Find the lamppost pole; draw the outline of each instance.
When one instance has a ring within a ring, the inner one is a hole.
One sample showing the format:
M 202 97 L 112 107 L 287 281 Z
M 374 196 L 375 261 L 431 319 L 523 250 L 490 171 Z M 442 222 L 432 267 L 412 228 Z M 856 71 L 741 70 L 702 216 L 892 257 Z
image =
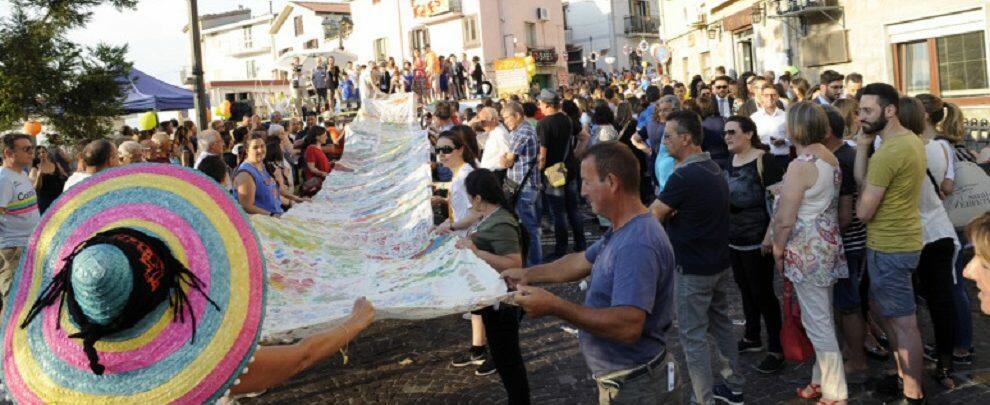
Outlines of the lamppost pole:
M 193 63 L 192 68 L 192 72 L 195 82 L 195 92 L 194 105 L 196 112 L 198 128 L 202 130 L 207 128 L 208 123 L 207 114 L 208 105 L 205 88 L 201 46 L 200 37 L 200 27 L 198 19 L 198 7 L 197 0 L 188 0 L 191 33 L 190 37 Z

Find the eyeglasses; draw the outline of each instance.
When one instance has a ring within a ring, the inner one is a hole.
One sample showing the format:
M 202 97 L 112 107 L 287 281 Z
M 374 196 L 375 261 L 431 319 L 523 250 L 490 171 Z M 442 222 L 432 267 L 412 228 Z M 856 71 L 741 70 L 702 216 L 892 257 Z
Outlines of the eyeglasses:
M 718 85 L 720 86 L 715 86 L 716 89 L 725 89 L 729 87 L 726 85 Z
M 16 149 L 18 150 L 25 153 L 31 153 L 34 151 L 35 147 L 36 146 L 27 146 L 22 148 Z
M 455 149 L 454 147 L 450 146 L 445 146 L 441 147 L 435 148 L 435 152 L 438 154 L 448 155 L 452 153 Z
M 665 132 L 663 136 L 663 138 L 664 140 L 673 138 L 675 136 L 681 135 L 677 133 L 671 133 Z
M 724 132 L 724 136 L 735 136 L 737 133 L 737 131 L 735 130 L 725 130 Z

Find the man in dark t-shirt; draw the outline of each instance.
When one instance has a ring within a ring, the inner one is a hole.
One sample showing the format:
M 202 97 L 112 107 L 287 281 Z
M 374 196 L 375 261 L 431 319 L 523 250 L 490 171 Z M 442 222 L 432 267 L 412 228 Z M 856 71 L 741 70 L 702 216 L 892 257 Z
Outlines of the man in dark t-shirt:
M 574 138 L 572 134 L 572 123 L 569 117 L 560 110 L 560 100 L 557 94 L 548 90 L 542 90 L 539 97 L 539 106 L 545 116 L 537 124 L 536 130 L 540 146 L 540 161 L 544 163 L 540 167 L 545 170 L 563 162 L 567 172 L 565 185 L 555 185 L 548 181 L 544 191 L 548 200 L 554 224 L 555 248 L 554 257 L 562 257 L 568 253 L 568 223 L 574 235 L 574 251 L 584 251 L 586 247 L 583 226 L 578 208 L 578 169 L 574 155 Z
M 729 313 L 728 295 L 734 289 L 728 248 L 729 222 L 729 190 L 720 168 L 701 147 L 704 137 L 700 117 L 689 109 L 669 114 L 665 127 L 663 141 L 669 154 L 677 160 L 677 166 L 651 210 L 659 220 L 665 221 L 680 275 L 676 279 L 676 310 L 680 335 L 696 403 L 709 404 L 716 398 L 729 403 L 743 403 L 744 378 L 740 372 L 738 361 L 738 350 Z M 721 385 L 713 386 L 708 336 L 709 332 L 715 339 L 716 347 L 725 362 L 720 374 L 725 379 Z
M 339 67 L 335 65 L 335 61 L 333 57 L 328 57 L 327 76 L 327 83 L 329 108 L 331 112 L 335 111 L 336 99 L 340 81 L 340 74 L 341 72 Z
M 861 373 L 868 370 L 864 349 L 865 321 L 861 311 L 863 304 L 860 293 L 860 285 L 862 280 L 866 238 L 866 227 L 854 214 L 858 192 L 853 172 L 856 158 L 856 149 L 848 144 L 841 138 L 845 128 L 845 121 L 842 115 L 835 107 L 823 106 L 829 121 L 830 131 L 823 143 L 836 157 L 839 162 L 841 177 L 839 208 L 839 219 L 844 250 L 848 265 L 849 277 L 839 279 L 833 288 L 834 304 L 838 311 L 843 332 L 841 336 L 846 346 L 846 368 L 848 373 Z

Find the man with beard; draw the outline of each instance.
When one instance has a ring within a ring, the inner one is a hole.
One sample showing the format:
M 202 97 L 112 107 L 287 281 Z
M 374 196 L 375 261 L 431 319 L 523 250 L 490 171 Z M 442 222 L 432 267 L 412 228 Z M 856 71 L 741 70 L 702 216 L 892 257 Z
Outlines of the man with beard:
M 903 379 L 903 394 L 908 403 L 924 403 L 924 394 L 922 388 L 923 352 L 920 334 L 917 323 L 912 277 L 912 272 L 917 266 L 923 245 L 923 236 L 919 208 L 920 189 L 926 178 L 926 155 L 924 146 L 920 138 L 902 126 L 897 117 L 899 94 L 889 84 L 875 83 L 864 87 L 860 101 L 859 114 L 863 134 L 857 139 L 856 178 L 861 193 L 855 213 L 867 226 L 867 268 L 870 280 L 870 296 L 874 311 L 881 316 L 891 332 L 890 337 L 900 374 Z M 884 143 L 868 158 L 869 150 L 878 134 Z
M 825 70 L 820 76 L 820 95 L 816 98 L 815 102 L 821 105 L 830 105 L 835 101 L 841 98 L 843 94 L 843 82 L 845 77 L 841 74 L 832 70 Z

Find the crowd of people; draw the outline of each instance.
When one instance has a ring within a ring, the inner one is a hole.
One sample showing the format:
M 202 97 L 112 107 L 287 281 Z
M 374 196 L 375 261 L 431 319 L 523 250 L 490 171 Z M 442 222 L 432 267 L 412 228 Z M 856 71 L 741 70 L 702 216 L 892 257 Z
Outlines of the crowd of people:
M 315 99 L 311 110 L 320 113 L 326 111 L 342 111 L 359 107 L 365 99 L 387 94 L 412 92 L 424 103 L 448 100 L 460 100 L 491 95 L 492 88 L 479 57 L 469 58 L 464 52 L 459 57 L 453 54 L 446 56 L 435 53 L 429 45 L 421 51 L 415 50 L 411 60 L 397 61 L 394 57 L 378 62 L 357 63 L 350 61 L 341 66 L 337 65 L 334 57 L 318 57 L 312 70 L 304 73 L 303 65 L 297 57 L 293 61 L 293 87 L 306 98 Z
M 891 360 L 895 369 L 877 388 L 912 404 L 925 402 L 924 359 L 934 363 L 933 380 L 949 388 L 955 387 L 954 367 L 973 363 L 972 322 L 962 272 L 972 247 L 963 231 L 952 225 L 941 201 L 954 191 L 955 168 L 960 160 L 987 165 L 987 153 L 967 150 L 961 109 L 935 95 L 903 96 L 887 83 L 864 85 L 862 75 L 823 71 L 812 90 L 807 79 L 789 74 L 696 77 L 689 85 L 642 73 L 600 74 L 551 91 L 489 100 L 464 109 L 457 101 L 442 102 L 427 116 L 438 158 L 436 181 L 451 182 L 449 197 L 438 197 L 441 231 L 470 231 L 486 216 L 472 210 L 466 178 L 494 175 L 488 194 L 502 194 L 528 249 L 515 249 L 526 266 L 502 270 L 509 263 L 492 264 L 512 286 L 519 286 L 513 301 L 531 316 L 555 315 L 581 327 L 581 347 L 602 393 L 602 402 L 664 401 L 667 374 L 651 370 L 673 363 L 667 356 L 664 335 L 676 314 L 694 403 L 742 403 L 745 387 L 738 354 L 765 351 L 763 359 L 752 366 L 761 373 L 776 373 L 785 367 L 781 302 L 774 286 L 775 277 L 783 278 L 785 301 L 799 305 L 803 330 L 813 348 L 815 360 L 811 381 L 795 395 L 828 403 L 846 403 L 849 383 L 863 383 L 870 371 L 866 359 Z M 511 399 L 528 389 L 517 366 L 518 340 L 498 343 L 483 334 L 490 329 L 518 328 L 516 312 L 506 318 L 473 319 L 472 348 L 454 366 L 478 365 L 477 374 L 499 371 Z M 529 284 L 581 280 L 591 275 L 584 306 L 569 303 Z M 606 233 L 598 243 L 587 247 L 580 206 L 589 204 Z M 728 296 L 736 288 L 741 294 L 746 327 L 742 337 L 733 335 Z M 932 345 L 922 342 L 915 303 L 921 297 L 932 319 Z M 554 252 L 544 255 L 539 243 L 544 214 L 553 226 Z M 710 342 L 725 361 L 718 384 L 712 380 Z
M 358 75 L 361 97 L 412 90 L 421 96 L 423 125 L 433 146 L 434 206 L 437 233 L 457 233 L 459 248 L 469 249 L 501 274 L 513 292 L 510 302 L 473 311 L 470 349 L 451 361 L 455 367 L 477 366 L 476 375 L 499 373 L 511 404 L 530 403 L 527 373 L 518 341 L 521 317 L 557 316 L 580 328 L 580 347 L 598 385 L 601 403 L 664 403 L 689 394 L 693 402 L 743 404 L 746 389 L 739 354 L 765 351 L 755 370 L 770 375 L 784 369 L 788 342 L 782 342 L 783 318 L 774 278 L 784 280 L 784 302 L 798 302 L 803 330 L 814 350 L 812 379 L 794 395 L 828 404 L 846 404 L 849 383 L 862 382 L 869 371 L 866 357 L 893 361 L 894 371 L 883 382 L 885 390 L 909 403 L 925 403 L 924 360 L 935 363 L 934 381 L 954 388 L 954 366 L 973 363 L 972 324 L 963 274 L 990 289 L 989 216 L 975 217 L 967 232 L 952 225 L 941 200 L 954 191 L 955 168 L 963 161 L 986 164 L 986 154 L 967 150 L 960 108 L 932 94 L 904 96 L 884 82 L 865 85 L 861 75 L 822 72 L 813 90 L 807 79 L 794 74 L 695 77 L 688 85 L 651 72 L 625 72 L 587 77 L 557 88 L 463 105 L 460 99 L 485 93 L 480 63 L 437 56 L 428 50 L 403 66 L 335 67 L 333 60 L 319 64 L 312 79 L 322 110 L 334 111 L 335 103 L 346 103 L 345 82 Z M 277 217 L 313 196 L 334 170 L 348 170 L 336 163 L 344 150 L 344 133 L 333 118 L 320 123 L 316 114 L 286 120 L 277 112 L 267 120 L 252 114 L 200 128 L 192 122 L 165 121 L 149 132 L 123 128 L 116 140 L 98 139 L 77 150 L 35 146 L 30 136 L 4 135 L 0 195 L 4 218 L 0 225 L 0 293 L 5 295 L 22 251 L 42 214 L 63 191 L 109 167 L 145 162 L 180 165 L 200 170 L 232 194 L 247 214 Z M 315 363 L 303 351 L 318 345 L 321 360 L 352 338 L 374 318 L 371 304 L 361 300 L 357 330 L 340 330 L 263 358 L 292 370 L 273 374 L 237 388 L 242 393 L 264 390 Z M 584 304 L 571 303 L 533 284 L 588 280 Z M 742 337 L 733 333 L 729 295 L 738 288 L 746 321 Z M 915 301 L 921 296 L 932 318 L 933 345 L 923 344 Z M 687 363 L 679 367 L 668 349 L 667 334 L 675 318 Z M 586 204 L 596 216 L 591 225 L 605 232 L 599 241 L 588 245 L 582 209 Z M 545 253 L 540 243 L 544 216 L 553 227 L 553 250 Z M 686 368 L 692 385 L 681 392 L 680 368 Z M 725 362 L 711 364 L 711 346 Z M 721 381 L 714 381 L 712 367 L 720 368 Z

